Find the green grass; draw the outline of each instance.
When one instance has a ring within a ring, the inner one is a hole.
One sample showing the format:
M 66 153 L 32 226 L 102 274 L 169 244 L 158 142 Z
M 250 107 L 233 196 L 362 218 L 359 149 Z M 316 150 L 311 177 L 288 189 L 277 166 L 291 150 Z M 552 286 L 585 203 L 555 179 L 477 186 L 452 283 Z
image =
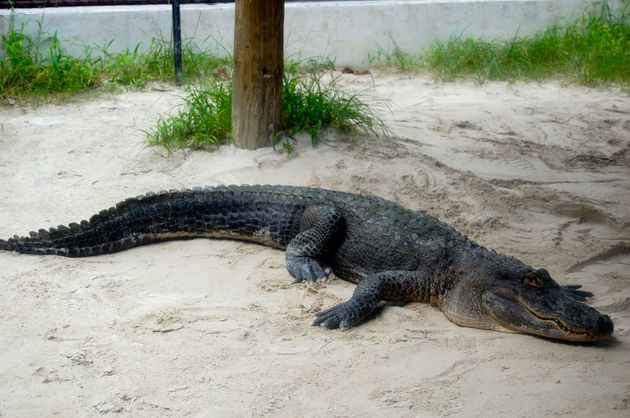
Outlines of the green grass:
M 139 44 L 134 50 L 121 53 L 108 53 L 108 46 L 102 49 L 99 63 L 103 70 L 103 80 L 108 83 L 126 86 L 142 86 L 151 81 L 165 81 L 174 79 L 173 49 L 171 42 L 153 39 L 147 51 L 139 52 Z M 194 48 L 191 42 L 185 42 L 182 48 L 182 60 L 184 71 L 184 81 L 212 77 L 218 69 L 231 65 L 231 57 L 227 55 L 221 56 Z
M 505 41 L 489 41 L 478 39 L 454 37 L 447 42 L 437 42 L 427 50 L 415 55 L 403 53 L 396 45 L 392 53 L 378 53 L 370 57 L 372 63 L 376 63 L 404 71 L 428 71 L 440 80 L 450 80 L 460 77 L 473 77 L 481 81 L 496 80 L 563 78 L 586 85 L 605 83 L 630 83 L 630 14 L 628 6 L 612 12 L 605 2 L 600 14 L 595 15 L 587 14 L 565 25 L 555 25 L 543 31 L 528 37 L 518 37 Z
M 161 146 L 170 151 L 179 148 L 206 149 L 213 149 L 224 143 L 230 142 L 231 134 L 231 109 L 232 101 L 231 82 L 215 82 L 203 87 L 192 86 L 188 87 L 187 95 L 184 100 L 183 108 L 174 115 L 166 118 L 159 119 L 156 128 L 147 133 L 149 144 Z
M 95 87 L 100 81 L 100 73 L 89 56 L 79 59 L 71 57 L 64 52 L 57 37 L 53 36 L 44 58 L 41 50 L 31 37 L 19 31 L 2 35 L 0 47 L 0 97 L 18 97 L 26 95 L 47 95 L 51 93 L 74 93 Z
M 82 57 L 73 57 L 63 48 L 56 34 L 32 37 L 21 30 L 14 30 L 2 35 L 0 46 L 0 97 L 27 100 L 44 97 L 72 96 L 83 92 L 117 88 L 123 86 L 140 87 L 153 80 L 174 80 L 172 47 L 169 42 L 154 40 L 145 51 L 139 45 L 134 49 L 119 53 L 110 53 L 111 43 L 99 48 L 87 46 Z M 160 120 L 154 130 L 148 133 L 149 143 L 162 146 L 170 150 L 176 148 L 211 148 L 230 141 L 231 129 L 231 57 L 208 53 L 194 48 L 191 43 L 186 43 L 182 51 L 185 81 L 202 83 L 200 87 L 189 83 L 183 109 L 174 116 Z M 332 127 L 344 133 L 359 132 L 375 134 L 383 130 L 383 122 L 358 95 L 344 93 L 338 88 L 334 77 L 324 76 L 325 72 L 334 69 L 334 63 L 327 59 L 312 59 L 299 63 L 287 62 L 284 83 L 284 125 L 278 137 L 307 131 L 315 144 L 322 129 Z M 290 151 L 290 142 L 284 142 L 284 146 Z
M 422 53 L 416 54 L 405 53 L 394 40 L 392 40 L 393 48 L 389 51 L 382 49 L 372 54 L 368 54 L 368 64 L 388 69 L 392 69 L 403 72 L 419 72 L 427 69 L 426 62 Z
M 317 142 L 322 130 L 331 127 L 343 133 L 361 133 L 376 136 L 385 131 L 384 123 L 370 105 L 360 95 L 343 92 L 337 85 L 335 76 L 320 70 L 321 66 L 312 66 L 304 67 L 289 63 L 286 67 L 283 88 L 283 125 L 277 137 L 284 135 L 292 136 L 301 132 L 309 133 L 314 146 Z M 231 142 L 231 115 L 232 91 L 230 82 L 214 83 L 201 87 L 190 88 L 182 109 L 172 116 L 160 119 L 155 129 L 147 133 L 149 144 L 162 146 L 170 151 L 177 148 L 190 148 L 213 149 L 222 144 Z M 285 139 L 282 145 L 289 153 L 292 149 L 291 142 Z
M 323 72 L 316 67 L 310 67 L 304 73 L 300 68 L 288 65 L 283 84 L 283 132 L 289 135 L 294 135 L 300 132 L 305 132 L 310 134 L 313 145 L 317 143 L 319 133 L 323 129 L 331 127 L 342 133 L 360 133 L 373 136 L 377 136 L 384 131 L 384 123 L 363 96 L 355 93 L 347 93 L 337 85 L 338 76 L 329 71 Z
M 86 47 L 84 54 L 80 57 L 70 56 L 63 47 L 56 34 L 33 37 L 20 30 L 12 30 L 0 38 L 0 97 L 7 97 L 23 99 L 54 96 L 70 96 L 89 91 L 131 86 L 140 87 L 151 81 L 160 80 L 170 80 L 174 79 L 173 53 L 171 43 L 154 39 L 146 50 L 142 50 L 138 44 L 135 49 L 113 54 L 109 50 L 110 44 L 103 47 Z M 183 45 L 182 53 L 185 79 L 192 80 L 202 77 L 210 77 L 218 70 L 229 65 L 232 59 L 228 56 L 220 56 L 195 49 L 189 41 Z

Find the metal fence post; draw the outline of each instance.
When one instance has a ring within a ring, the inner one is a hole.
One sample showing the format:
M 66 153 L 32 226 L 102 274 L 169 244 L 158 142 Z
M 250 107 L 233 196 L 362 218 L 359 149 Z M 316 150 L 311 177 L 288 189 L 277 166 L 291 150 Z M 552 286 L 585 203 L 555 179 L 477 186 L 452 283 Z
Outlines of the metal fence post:
M 182 67 L 181 38 L 181 31 L 180 8 L 180 0 L 173 0 L 172 3 L 173 36 L 174 67 L 176 84 L 180 84 L 181 79 Z

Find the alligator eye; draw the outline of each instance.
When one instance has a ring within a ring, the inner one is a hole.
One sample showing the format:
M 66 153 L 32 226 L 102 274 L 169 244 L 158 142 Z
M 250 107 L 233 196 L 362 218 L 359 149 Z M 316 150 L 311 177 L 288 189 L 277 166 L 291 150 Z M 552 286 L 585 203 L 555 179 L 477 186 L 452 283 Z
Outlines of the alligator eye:
M 542 278 L 534 272 L 530 272 L 522 277 L 522 282 L 527 285 L 534 288 L 538 288 L 543 287 L 544 283 Z

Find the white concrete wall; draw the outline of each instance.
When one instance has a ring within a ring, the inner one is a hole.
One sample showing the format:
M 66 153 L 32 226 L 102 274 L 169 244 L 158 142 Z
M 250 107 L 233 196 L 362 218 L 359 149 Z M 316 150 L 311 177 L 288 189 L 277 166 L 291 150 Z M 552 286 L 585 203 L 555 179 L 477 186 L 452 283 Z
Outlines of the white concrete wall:
M 285 17 L 285 56 L 295 58 L 330 57 L 339 65 L 366 65 L 368 54 L 381 50 L 391 50 L 394 41 L 405 52 L 417 52 L 436 40 L 445 40 L 454 35 L 472 36 L 496 39 L 530 34 L 561 20 L 601 6 L 601 1 L 583 0 L 412 0 L 408 1 L 357 1 L 313 3 L 287 3 Z M 85 45 L 102 46 L 111 43 L 108 48 L 111 52 L 135 48 L 139 44 L 146 49 L 152 38 L 171 39 L 171 7 L 166 6 L 116 6 L 34 9 L 0 10 L 0 33 L 5 33 L 12 27 L 25 27 L 28 33 L 35 35 L 39 32 L 38 21 L 45 33 L 56 33 L 70 52 L 76 54 L 81 53 Z M 223 49 L 231 53 L 233 41 L 234 5 L 182 5 L 182 36 L 207 49 Z

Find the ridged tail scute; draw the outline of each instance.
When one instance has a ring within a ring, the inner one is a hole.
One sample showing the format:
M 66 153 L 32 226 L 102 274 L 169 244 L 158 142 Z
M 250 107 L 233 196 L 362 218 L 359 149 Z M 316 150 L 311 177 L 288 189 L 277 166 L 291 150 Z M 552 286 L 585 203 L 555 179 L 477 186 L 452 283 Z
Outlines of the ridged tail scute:
M 0 239 L 0 250 L 7 251 L 14 251 L 25 254 L 44 255 L 55 255 L 71 257 L 78 257 L 102 254 L 119 251 L 126 248 L 130 248 L 138 238 L 132 237 L 111 241 L 104 237 L 106 241 L 99 244 L 95 243 L 96 228 L 94 223 L 82 220 L 81 224 L 73 223 L 67 226 L 61 225 L 46 230 L 41 228 L 38 232 L 31 231 L 28 237 L 15 236 L 5 241 Z
M 164 191 L 129 198 L 80 222 L 31 232 L 28 237 L 15 236 L 7 240 L 0 240 L 0 250 L 29 254 L 83 257 L 116 252 L 146 244 L 176 239 L 189 239 L 199 237 L 229 237 L 255 241 L 271 245 L 277 244 L 279 233 L 273 224 L 270 231 L 271 239 L 266 241 L 258 235 L 275 218 L 267 206 L 278 204 L 277 194 L 270 193 L 259 186 L 224 186 Z
M 6 240 L 0 240 L 0 250 L 39 255 L 55 255 L 71 257 L 82 257 L 116 252 L 134 247 L 164 240 L 167 232 L 196 231 L 192 227 L 201 215 L 195 209 L 201 205 L 210 193 L 215 193 L 219 189 L 209 188 L 197 188 L 193 189 L 162 191 L 158 193 L 151 193 L 127 199 L 106 210 L 102 210 L 89 219 L 76 223 L 30 232 L 28 237 L 15 236 Z M 193 238 L 192 234 L 188 237 L 183 234 L 180 238 Z
M 13 251 L 13 248 L 10 243 L 5 240 L 0 239 L 0 251 Z

